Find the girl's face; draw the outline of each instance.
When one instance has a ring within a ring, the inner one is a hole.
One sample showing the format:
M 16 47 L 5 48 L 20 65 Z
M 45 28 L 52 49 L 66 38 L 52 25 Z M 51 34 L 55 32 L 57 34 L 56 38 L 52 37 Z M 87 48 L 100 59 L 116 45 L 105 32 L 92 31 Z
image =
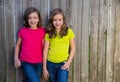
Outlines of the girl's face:
M 28 22 L 30 26 L 30 28 L 37 28 L 37 25 L 39 21 L 39 17 L 37 13 L 35 12 L 31 13 L 28 17 Z
M 63 15 L 61 14 L 56 14 L 53 18 L 53 24 L 56 29 L 56 30 L 60 30 L 63 24 Z

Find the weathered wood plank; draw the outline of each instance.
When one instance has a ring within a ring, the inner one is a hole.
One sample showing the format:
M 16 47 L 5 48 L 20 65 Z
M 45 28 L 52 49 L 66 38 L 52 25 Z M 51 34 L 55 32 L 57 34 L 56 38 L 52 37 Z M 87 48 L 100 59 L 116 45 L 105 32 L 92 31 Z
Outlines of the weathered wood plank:
M 90 0 L 83 0 L 83 7 L 82 12 L 83 10 L 82 15 L 82 47 L 81 45 L 82 49 L 82 59 L 81 57 L 82 61 L 82 66 L 81 64 L 82 68 L 81 71 L 82 69 L 81 73 L 82 71 L 82 77 L 81 75 L 82 82 L 88 82 L 88 74 L 89 76 L 88 70 L 88 66 L 89 56 L 88 58 L 89 54 L 89 17 L 90 15 L 89 14 Z
M 5 17 L 5 41 L 6 39 L 5 43 L 6 41 L 5 47 L 6 45 L 6 82 L 15 82 L 14 75 L 15 77 L 14 73 L 15 75 L 15 71 L 13 62 L 14 52 L 13 54 L 14 46 L 14 14 L 15 16 L 14 7 L 14 1 L 12 0 L 5 0 L 5 15 L 4 13 Z
M 48 7 L 50 11 L 55 8 L 58 8 L 59 6 L 59 2 L 58 4 L 59 0 L 48 0 L 49 2 L 48 1 L 49 6 Z
M 106 55 L 105 57 L 106 51 L 105 47 L 106 49 L 106 38 L 107 38 L 106 34 L 107 28 L 106 30 L 107 26 L 107 8 L 106 1 L 104 0 L 100 0 L 100 7 L 99 12 L 100 10 L 99 15 L 99 29 L 98 44 L 98 78 L 97 82 L 105 82 L 105 73 L 106 69 L 105 71 L 105 65 L 106 61 L 105 59 Z
M 5 54 L 6 56 L 5 51 L 5 30 L 4 25 L 5 27 L 4 20 L 4 0 L 1 0 L 0 3 L 0 63 L 1 61 L 0 66 L 0 81 L 3 82 L 4 82 L 6 77 L 5 74 Z
M 43 23 L 43 26 L 46 27 L 47 27 L 48 19 L 49 10 L 48 5 L 48 3 L 49 5 L 48 0 L 41 0 L 40 6 L 41 4 L 40 10 Z
M 66 12 L 65 10 L 67 24 L 70 26 L 73 25 L 73 19 L 72 21 L 73 15 L 72 9 L 74 4 L 73 4 L 72 0 L 66 0 Z
M 66 16 L 66 6 L 68 2 L 68 0 L 60 0 L 58 2 L 59 4 L 59 8 L 61 8 L 65 14 Z M 69 0 L 69 1 L 73 2 L 70 0 Z
M 41 7 L 41 0 L 32 0 L 32 6 L 38 9 L 39 11 Z
M 59 6 L 63 11 L 65 15 L 66 19 L 66 22 L 68 26 L 72 28 L 74 32 L 75 32 L 74 28 L 75 30 L 74 24 L 72 18 L 73 20 L 74 14 L 73 16 L 74 12 L 73 10 L 74 8 L 73 1 L 71 0 L 63 0 L 58 2 L 61 3 Z M 69 78 L 68 82 L 73 82 L 74 75 L 73 74 L 74 69 L 74 65 L 72 61 L 69 72 Z M 75 33 L 75 35 L 76 35 L 76 34 Z
M 82 70 L 81 64 L 82 66 L 81 62 L 82 58 L 82 46 L 81 48 L 82 44 L 82 19 L 81 21 L 82 17 L 82 0 L 76 0 L 71 3 L 73 3 L 72 12 L 74 14 L 70 15 L 73 17 L 71 20 L 73 24 L 71 24 L 73 29 L 74 29 L 75 35 L 76 47 L 76 51 L 74 59 L 73 72 L 72 77 L 73 75 L 73 81 L 71 82 L 81 82 L 81 70 L 82 72 L 81 68 Z
M 104 82 L 113 82 L 113 62 L 114 64 L 113 59 L 114 55 L 113 57 L 114 53 L 114 44 L 115 46 L 114 39 L 115 41 L 114 35 L 115 21 L 115 1 L 113 0 L 107 0 L 108 4 L 107 3 L 108 11 L 107 17 L 108 15 L 107 19 L 108 17 L 107 22 L 108 20 L 107 27 L 107 42 L 106 46 L 107 44 L 106 49 L 107 49 L 106 54 L 106 81 Z
M 14 20 L 15 26 L 14 24 L 15 28 L 14 28 L 15 30 L 14 33 L 15 31 L 14 36 L 14 48 L 17 40 L 17 35 L 18 31 L 23 25 L 23 15 L 22 4 L 22 0 L 15 0 L 14 4 L 15 3 L 14 13 L 15 11 L 15 22 Z M 22 82 L 23 78 L 23 74 L 21 69 L 19 68 L 17 69 L 16 70 L 16 81 L 14 82 Z
M 97 82 L 97 57 L 98 51 L 97 53 L 98 49 L 98 28 L 99 24 L 98 26 L 99 16 L 99 0 L 91 0 L 91 15 L 90 19 L 91 17 L 90 24 L 90 66 L 89 70 L 90 68 L 89 81 L 92 82 Z
M 29 7 L 33 7 L 34 6 L 32 0 L 22 0 L 22 2 L 23 6 L 22 4 L 23 14 L 25 10 Z
M 116 18 L 115 22 L 116 20 L 115 24 L 116 28 L 115 26 L 115 47 L 114 60 L 114 81 L 112 82 L 119 82 L 120 80 L 120 70 L 119 72 L 120 68 L 120 0 L 116 0 L 116 10 L 115 14 L 116 12 L 115 17 L 116 15 L 115 20 Z

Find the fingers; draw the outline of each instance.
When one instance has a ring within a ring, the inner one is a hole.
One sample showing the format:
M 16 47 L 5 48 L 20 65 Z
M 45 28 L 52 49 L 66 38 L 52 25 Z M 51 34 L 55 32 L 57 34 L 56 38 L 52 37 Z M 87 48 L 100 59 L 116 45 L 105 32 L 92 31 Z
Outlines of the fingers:
M 70 68 L 67 68 L 67 70 L 68 72 Z
M 21 62 L 18 60 L 19 61 L 15 61 L 14 65 L 16 69 L 17 68 L 21 66 Z
M 61 67 L 61 69 L 66 70 L 70 69 L 68 68 L 70 67 Z
M 46 80 L 48 80 L 49 76 L 49 74 L 43 74 L 43 78 Z
M 65 70 L 69 70 L 69 66 L 62 66 L 61 69 Z
M 69 70 L 69 68 L 70 66 L 66 63 L 60 68 L 64 70 Z
M 48 75 L 47 75 L 43 77 L 45 80 L 48 80 Z
M 46 80 L 50 79 L 49 78 L 49 74 L 47 70 L 43 70 L 43 78 Z
M 21 66 L 20 64 L 15 64 L 15 68 L 17 68 Z

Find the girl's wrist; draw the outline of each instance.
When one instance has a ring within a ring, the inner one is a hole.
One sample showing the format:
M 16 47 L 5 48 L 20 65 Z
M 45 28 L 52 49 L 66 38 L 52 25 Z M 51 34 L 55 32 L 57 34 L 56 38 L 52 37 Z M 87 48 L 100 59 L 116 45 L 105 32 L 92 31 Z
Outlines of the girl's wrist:
M 18 60 L 19 58 L 18 57 L 14 57 L 14 60 Z
M 47 68 L 46 65 L 43 65 L 43 69 L 46 69 Z
M 70 65 L 72 61 L 70 60 L 67 61 L 69 65 Z
M 43 68 L 43 71 L 47 70 L 47 68 Z

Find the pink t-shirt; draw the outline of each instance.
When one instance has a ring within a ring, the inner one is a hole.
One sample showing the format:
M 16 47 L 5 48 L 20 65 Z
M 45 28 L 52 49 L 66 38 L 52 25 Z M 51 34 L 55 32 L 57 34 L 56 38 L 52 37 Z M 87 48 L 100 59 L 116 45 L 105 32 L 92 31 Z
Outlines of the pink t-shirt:
M 21 61 L 25 61 L 31 63 L 38 63 L 42 62 L 43 58 L 43 47 L 42 42 L 44 38 L 45 34 L 45 29 L 43 28 L 34 29 L 26 28 L 24 27 L 23 29 L 22 27 L 18 33 L 18 38 L 19 36 L 22 40 L 22 42 L 20 54 L 20 59 Z

